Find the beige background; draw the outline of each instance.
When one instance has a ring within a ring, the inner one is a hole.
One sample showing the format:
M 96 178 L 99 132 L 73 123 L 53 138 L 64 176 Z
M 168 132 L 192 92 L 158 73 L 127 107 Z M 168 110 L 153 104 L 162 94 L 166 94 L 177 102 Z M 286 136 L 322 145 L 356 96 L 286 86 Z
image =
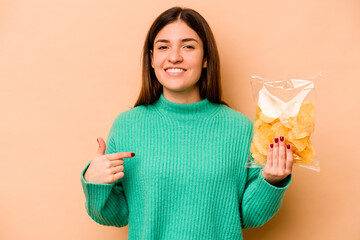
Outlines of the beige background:
M 1 0 L 0 5 L 0 93 L 1 130 L 0 147 L 1 151 L 0 172 L 0 239 L 8 240 L 19 239 L 127 239 L 127 228 L 104 227 L 93 222 L 85 211 L 85 201 L 80 182 L 80 172 L 94 155 L 97 149 L 96 137 L 100 136 L 106 139 L 112 122 L 119 113 L 133 106 L 140 90 L 141 51 L 145 35 L 155 17 L 168 8 L 178 5 L 194 8 L 206 18 L 213 30 L 217 41 L 221 57 L 224 99 L 234 108 L 252 118 L 255 109 L 249 81 L 250 74 L 255 74 L 270 78 L 309 77 L 321 70 L 324 74 L 318 86 L 316 136 L 314 141 L 321 165 L 320 173 L 298 167 L 294 169 L 293 181 L 285 196 L 283 205 L 277 215 L 262 227 L 243 231 L 246 239 L 283 240 L 324 239 L 360 239 L 360 206 L 359 175 L 360 161 L 359 132 L 360 44 L 360 0 L 333 1 L 325 0 L 282 1 L 278 0 L 206 1 L 136 1 L 84 1 L 57 0 L 49 1 Z

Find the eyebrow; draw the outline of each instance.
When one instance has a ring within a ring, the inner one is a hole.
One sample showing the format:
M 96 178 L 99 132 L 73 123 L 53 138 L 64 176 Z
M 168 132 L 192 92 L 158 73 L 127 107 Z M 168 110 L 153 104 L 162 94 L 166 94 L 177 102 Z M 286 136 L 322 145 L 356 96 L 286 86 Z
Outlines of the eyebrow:
M 185 42 L 194 41 L 198 43 L 198 41 L 196 39 L 192 38 L 184 38 L 186 39 L 181 39 L 181 42 Z M 154 44 L 159 43 L 157 42 L 169 43 L 170 41 L 166 39 L 161 39 L 157 40 Z

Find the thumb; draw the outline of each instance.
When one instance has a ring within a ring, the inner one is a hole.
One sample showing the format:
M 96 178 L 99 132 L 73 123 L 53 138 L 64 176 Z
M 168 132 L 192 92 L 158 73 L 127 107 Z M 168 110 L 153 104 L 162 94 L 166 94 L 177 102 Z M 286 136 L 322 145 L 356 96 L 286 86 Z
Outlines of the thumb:
M 104 155 L 105 153 L 106 148 L 106 144 L 104 140 L 100 137 L 98 138 L 97 139 L 99 145 L 97 153 L 97 155 Z

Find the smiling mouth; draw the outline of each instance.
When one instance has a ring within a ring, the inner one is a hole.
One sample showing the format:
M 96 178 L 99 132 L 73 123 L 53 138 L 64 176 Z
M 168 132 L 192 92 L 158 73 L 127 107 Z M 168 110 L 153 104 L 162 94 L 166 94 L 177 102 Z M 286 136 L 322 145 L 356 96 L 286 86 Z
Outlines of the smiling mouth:
M 164 70 L 166 71 L 164 72 L 175 73 L 184 72 L 187 70 L 180 68 L 168 68 Z

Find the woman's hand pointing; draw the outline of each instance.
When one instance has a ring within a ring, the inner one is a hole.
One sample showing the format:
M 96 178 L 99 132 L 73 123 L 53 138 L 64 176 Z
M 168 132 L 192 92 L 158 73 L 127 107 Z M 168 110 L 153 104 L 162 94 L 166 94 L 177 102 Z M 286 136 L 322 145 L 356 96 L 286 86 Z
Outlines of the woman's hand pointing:
M 123 164 L 124 162 L 123 158 L 132 158 L 135 154 L 131 152 L 121 152 L 109 154 L 105 155 L 106 145 L 104 140 L 100 136 L 98 139 L 99 147 L 96 155 L 90 164 L 84 175 L 85 181 L 95 183 L 112 183 L 116 181 L 124 176 L 124 168 Z

